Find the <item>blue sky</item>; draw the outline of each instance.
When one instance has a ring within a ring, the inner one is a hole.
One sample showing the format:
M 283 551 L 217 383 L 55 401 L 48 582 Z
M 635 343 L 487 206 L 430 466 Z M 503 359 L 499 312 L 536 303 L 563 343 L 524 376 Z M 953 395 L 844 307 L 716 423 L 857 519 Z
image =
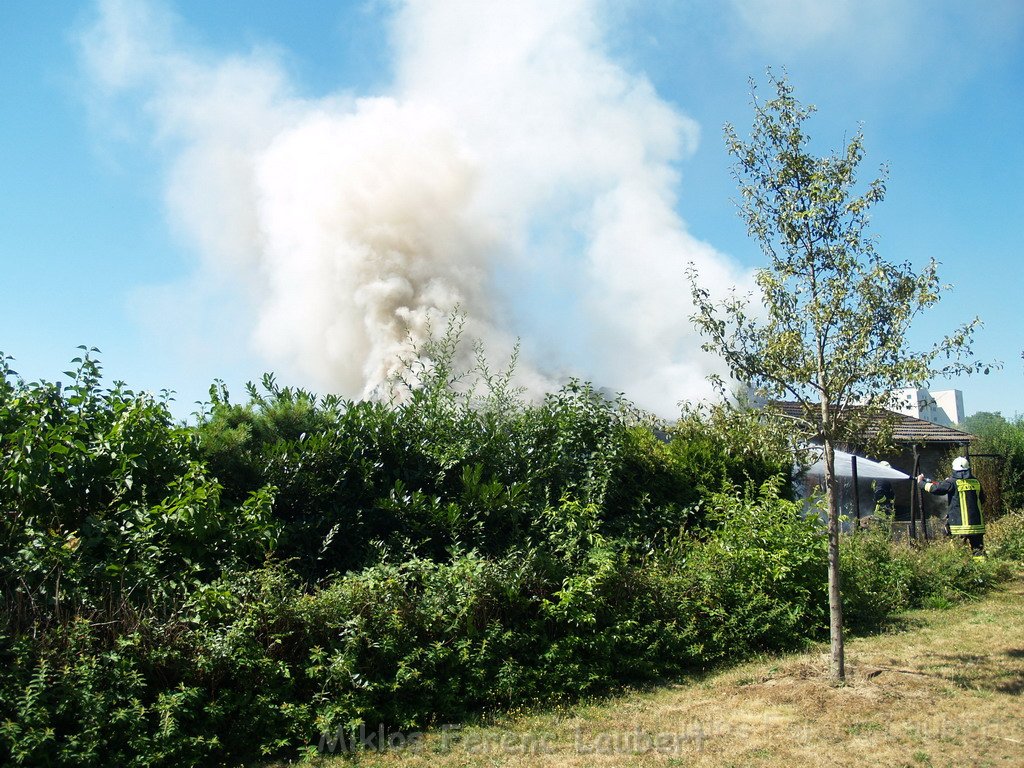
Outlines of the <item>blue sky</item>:
M 888 195 L 872 219 L 882 254 L 919 265 L 934 257 L 952 290 L 916 325 L 911 342 L 919 349 L 978 314 L 984 322 L 974 352 L 1005 367 L 988 376 L 934 384 L 964 389 L 966 410 L 1022 411 L 1021 224 L 1024 220 L 1024 4 L 1013 0 L 879 0 L 589 1 L 493 3 L 476 1 L 250 3 L 243 0 L 97 3 L 8 1 L 0 4 L 0 246 L 4 301 L 0 307 L 0 346 L 25 378 L 58 378 L 80 343 L 99 347 L 107 375 L 137 389 L 175 389 L 178 415 L 185 416 L 218 377 L 234 392 L 270 369 L 284 382 L 359 398 L 394 370 L 394 359 L 457 304 L 495 358 L 521 338 L 524 383 L 539 391 L 575 374 L 622 392 L 667 416 L 679 399 L 705 394 L 704 376 L 716 370 L 689 329 L 685 264 L 693 260 L 712 285 L 744 284 L 763 258 L 737 216 L 721 125 L 731 121 L 744 135 L 751 124 L 747 78 L 785 67 L 801 99 L 820 108 L 811 129 L 822 150 L 835 148 L 862 123 L 867 145 L 864 179 L 889 166 Z

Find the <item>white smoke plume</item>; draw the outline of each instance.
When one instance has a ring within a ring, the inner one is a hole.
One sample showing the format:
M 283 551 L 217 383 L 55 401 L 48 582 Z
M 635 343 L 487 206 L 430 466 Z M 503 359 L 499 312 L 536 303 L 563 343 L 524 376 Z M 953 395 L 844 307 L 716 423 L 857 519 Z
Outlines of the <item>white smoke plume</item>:
M 668 416 L 679 400 L 708 393 L 705 376 L 713 370 L 686 318 L 691 313 L 683 270 L 693 260 L 709 285 L 726 286 L 747 280 L 719 252 L 692 237 L 675 211 L 676 163 L 697 144 L 697 126 L 656 95 L 648 80 L 617 65 L 606 53 L 597 0 L 482 2 L 478 0 L 409 0 L 395 9 L 391 24 L 396 78 L 389 92 L 358 100 L 341 91 L 314 99 L 300 97 L 274 53 L 264 50 L 220 60 L 183 43 L 182 24 L 156 4 L 105 0 L 83 39 L 84 61 L 108 102 L 140 106 L 170 163 L 167 197 L 170 213 L 199 248 L 207 272 L 235 282 L 254 298 L 253 345 L 274 362 L 296 370 L 317 388 L 365 397 L 397 369 L 399 357 L 458 306 L 468 317 L 468 329 L 494 356 L 505 354 L 516 336 L 524 337 L 523 381 L 533 389 L 550 386 L 540 367 L 555 377 L 571 372 L 625 393 L 642 405 Z

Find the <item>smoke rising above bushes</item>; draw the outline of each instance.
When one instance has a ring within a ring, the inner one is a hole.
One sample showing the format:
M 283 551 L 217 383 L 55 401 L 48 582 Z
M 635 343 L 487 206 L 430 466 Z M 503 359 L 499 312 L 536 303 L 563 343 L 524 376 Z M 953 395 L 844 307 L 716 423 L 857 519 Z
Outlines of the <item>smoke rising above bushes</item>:
M 313 113 L 279 134 L 258 159 L 256 178 L 258 219 L 262 236 L 262 266 L 268 287 L 256 331 L 256 339 L 273 357 L 290 358 L 318 380 L 347 392 L 366 395 L 398 370 L 411 342 L 423 343 L 429 324 L 443 327 L 445 316 L 459 306 L 475 324 L 474 333 L 494 341 L 499 334 L 489 319 L 487 296 L 483 293 L 491 244 L 466 212 L 476 187 L 475 167 L 442 113 L 428 106 L 382 98 L 359 101 L 347 114 Z
M 536 393 L 569 373 L 619 391 L 658 413 L 673 414 L 678 400 L 707 394 L 706 375 L 714 370 L 690 327 L 684 265 L 693 260 L 710 285 L 726 286 L 747 280 L 723 256 L 688 233 L 675 209 L 676 163 L 696 146 L 699 131 L 692 122 L 657 96 L 647 79 L 620 68 L 603 50 L 600 4 L 586 0 L 552 3 L 539 0 L 502 4 L 413 0 L 399 6 L 389 19 L 396 78 L 388 92 L 362 99 L 340 91 L 316 99 L 300 96 L 274 53 L 258 49 L 243 56 L 220 57 L 187 46 L 181 22 L 156 5 L 109 0 L 83 37 L 83 59 L 108 111 L 115 116 L 138 114 L 170 162 L 166 196 L 169 213 L 201 254 L 203 273 L 244 290 L 254 308 L 252 343 L 271 365 L 285 368 L 316 388 L 355 397 L 368 395 L 400 367 L 399 359 L 458 307 L 467 315 L 467 331 L 498 359 L 522 336 L 521 382 Z

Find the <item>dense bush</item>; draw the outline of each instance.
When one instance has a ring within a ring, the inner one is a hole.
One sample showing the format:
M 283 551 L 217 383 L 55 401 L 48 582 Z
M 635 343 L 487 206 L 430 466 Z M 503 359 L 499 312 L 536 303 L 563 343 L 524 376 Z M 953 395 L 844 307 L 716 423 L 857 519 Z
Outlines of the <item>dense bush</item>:
M 986 525 L 987 531 L 985 538 L 986 551 L 993 556 L 1024 565 L 1024 511 L 1018 510 Z
M 121 382 L 108 389 L 102 388 L 99 364 L 87 354 L 78 359 L 70 386 L 18 380 L 4 355 L 0 356 L 0 561 L 3 608 L 9 628 L 56 621 L 83 613 L 115 610 L 128 594 L 152 608 L 178 598 L 228 567 L 257 564 L 274 545 L 277 527 L 271 516 L 272 487 L 255 488 L 236 504 L 221 504 L 220 486 L 199 460 L 193 431 L 174 424 L 165 401 L 130 391 Z
M 910 608 L 947 606 L 956 601 L 979 594 L 1007 576 L 1006 563 L 998 558 L 974 558 L 971 550 L 960 542 L 947 538 L 919 547 L 912 547 L 903 542 L 893 541 L 891 533 L 884 524 L 845 538 L 840 551 L 844 618 L 852 629 L 861 631 L 874 629 L 888 623 L 902 611 Z
M 673 558 L 658 558 L 660 566 L 670 565 L 680 574 L 688 603 L 701 606 L 706 623 L 700 631 L 705 657 L 742 655 L 750 651 L 795 646 L 823 628 L 827 601 L 825 592 L 826 578 L 825 542 L 816 519 L 803 517 L 801 504 L 779 498 L 777 485 L 769 482 L 755 495 L 729 491 L 710 495 L 706 502 L 709 527 L 701 538 L 687 537 L 678 540 L 682 548 Z
M 701 403 L 684 407 L 681 416 L 672 429 L 671 453 L 679 464 L 685 467 L 693 487 L 702 495 L 719 491 L 724 487 L 749 485 L 755 488 L 774 478 L 789 476 L 793 463 L 791 426 L 777 411 L 752 407 L 744 404 L 731 405 L 724 399 L 716 404 Z M 784 498 L 790 498 L 791 489 L 787 486 L 779 489 Z
M 505 375 L 495 377 L 479 359 L 475 375 L 452 371 L 457 329 L 426 350 L 433 363 L 395 404 L 350 402 L 280 387 L 270 375 L 264 378 L 262 392 L 250 386 L 246 405 L 232 403 L 222 385 L 211 390 L 211 403 L 196 429 L 201 459 L 223 488 L 222 497 L 235 506 L 263 487 L 274 488 L 274 516 L 281 526 L 277 555 L 292 560 L 310 581 L 374 564 L 382 548 L 442 561 L 452 547 L 470 548 L 496 558 L 535 539 L 535 521 L 565 497 L 596 506 L 601 534 L 615 538 L 644 539 L 701 522 L 694 514 L 703 495 L 731 484 L 751 483 L 755 487 L 769 478 L 789 471 L 789 460 L 779 460 L 781 441 L 767 439 L 752 411 L 743 417 L 743 433 L 725 421 L 726 408 L 691 413 L 670 433 L 622 398 L 609 398 L 586 383 L 572 381 L 533 406 L 520 402 Z

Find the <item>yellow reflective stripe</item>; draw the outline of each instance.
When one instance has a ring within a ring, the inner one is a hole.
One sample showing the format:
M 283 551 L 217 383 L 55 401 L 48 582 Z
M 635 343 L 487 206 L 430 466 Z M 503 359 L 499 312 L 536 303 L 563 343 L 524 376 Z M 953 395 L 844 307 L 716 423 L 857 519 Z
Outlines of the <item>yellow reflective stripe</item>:
M 984 524 L 979 525 L 950 525 L 950 533 L 954 535 L 967 535 L 984 534 L 986 529 Z
M 980 491 L 981 486 L 980 481 L 974 478 L 968 479 L 960 479 L 956 480 L 957 488 L 962 492 L 967 490 Z

